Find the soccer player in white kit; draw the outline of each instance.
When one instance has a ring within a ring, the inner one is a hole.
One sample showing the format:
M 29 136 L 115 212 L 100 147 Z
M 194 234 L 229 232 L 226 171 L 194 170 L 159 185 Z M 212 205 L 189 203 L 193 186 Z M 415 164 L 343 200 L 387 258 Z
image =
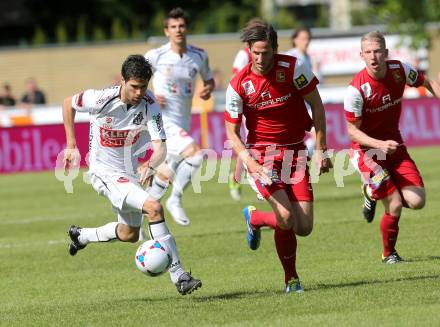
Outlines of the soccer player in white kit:
M 90 113 L 89 174 L 93 187 L 99 194 L 107 197 L 112 205 L 113 211 L 117 214 L 118 220 L 96 228 L 82 228 L 71 224 L 68 233 L 71 240 L 68 248 L 69 254 L 73 256 L 90 243 L 118 240 L 133 243 L 138 241 L 143 214 L 148 214 L 150 237 L 162 242 L 168 249 L 172 257 L 172 262 L 169 272 L 172 281 L 182 295 L 188 294 L 201 286 L 202 282 L 183 270 L 180 261 L 175 240 L 168 230 L 160 203 L 142 188 L 152 177 L 156 168 L 164 161 L 166 154 L 166 138 L 163 126 L 160 109 L 152 93 L 146 89 L 152 74 L 152 65 L 141 55 L 131 55 L 124 61 L 121 71 L 121 85 L 98 90 L 90 89 L 79 93 L 65 99 L 63 105 L 63 116 L 67 144 L 64 153 L 64 165 L 66 170 L 78 165 L 78 152 L 75 139 L 74 120 L 76 111 Z M 151 140 L 153 152 L 149 160 L 140 165 L 137 159 L 144 155 Z
M 295 30 L 292 35 L 291 39 L 293 47 L 283 54 L 293 56 L 301 60 L 308 69 L 313 72 L 320 82 L 322 82 L 322 77 L 319 73 L 318 68 L 315 62 L 313 62 L 310 56 L 307 52 L 312 38 L 311 32 L 308 28 L 304 27 L 300 27 Z M 306 146 L 310 157 L 312 156 L 315 148 L 316 133 L 313 127 L 305 141 Z M 306 102 L 307 109 L 311 116 L 311 109 Z
M 200 148 L 189 134 L 191 127 L 191 106 L 197 73 L 201 75 L 204 85 L 199 95 L 204 100 L 208 100 L 215 85 L 208 62 L 207 53 L 201 49 L 187 44 L 186 37 L 188 19 L 184 11 L 180 8 L 175 8 L 168 13 L 164 21 L 164 34 L 170 39 L 168 43 L 158 48 L 148 51 L 145 55 L 152 65 L 154 73 L 152 81 L 155 95 L 161 107 L 165 131 L 167 136 L 167 147 L 168 151 L 166 162 L 159 167 L 149 190 L 151 196 L 159 200 L 164 196 L 171 180 L 174 185 L 171 194 L 167 201 L 166 206 L 176 223 L 185 226 L 189 225 L 190 221 L 182 206 L 182 195 L 184 190 L 188 185 L 194 172 L 199 168 L 203 160 Z

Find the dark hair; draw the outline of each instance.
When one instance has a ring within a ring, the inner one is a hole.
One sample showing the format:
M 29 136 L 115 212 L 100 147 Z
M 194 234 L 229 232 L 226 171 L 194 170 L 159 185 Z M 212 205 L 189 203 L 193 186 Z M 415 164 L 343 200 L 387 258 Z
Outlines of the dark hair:
M 311 30 L 309 28 L 305 27 L 300 27 L 296 29 L 295 29 L 291 37 L 292 46 L 295 47 L 295 43 L 294 40 L 295 39 L 298 37 L 301 32 L 307 32 L 310 38 L 312 37 Z
M 152 67 L 148 60 L 142 55 L 131 55 L 127 57 L 122 65 L 121 74 L 125 81 L 127 81 L 131 79 L 136 80 L 150 80 L 152 76 L 153 72 L 152 71 Z
M 278 49 L 277 34 L 272 25 L 263 20 L 256 18 L 252 18 L 241 31 L 241 41 L 247 43 L 250 48 L 253 43 L 260 41 L 268 41 L 275 52 Z
M 168 13 L 165 18 L 163 22 L 164 28 L 167 28 L 169 19 L 177 19 L 182 18 L 185 22 L 186 26 L 189 23 L 187 14 L 185 12 L 182 8 L 178 7 L 176 8 L 174 8 L 170 11 Z
M 310 29 L 306 27 L 298 27 L 300 28 L 295 29 L 291 37 L 291 39 L 295 39 L 301 32 L 307 32 L 311 38 L 312 35 Z

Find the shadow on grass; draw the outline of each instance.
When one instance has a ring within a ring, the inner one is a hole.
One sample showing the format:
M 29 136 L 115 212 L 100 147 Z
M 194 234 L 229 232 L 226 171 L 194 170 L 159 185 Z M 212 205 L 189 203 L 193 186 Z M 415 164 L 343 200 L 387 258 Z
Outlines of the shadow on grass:
M 194 296 L 189 294 L 191 301 L 196 302 L 212 302 L 230 300 L 246 298 L 265 297 L 274 295 L 278 292 L 272 290 L 262 291 L 248 290 L 250 291 L 227 292 L 227 293 L 211 295 L 198 295 Z M 136 301 L 151 303 L 166 302 L 170 302 L 170 297 L 160 297 L 148 298 L 142 298 L 134 299 Z M 184 296 L 174 299 L 178 301 L 183 301 L 188 304 L 188 296 Z M 127 299 L 127 301 L 133 301 L 133 299 Z
M 425 256 L 427 257 L 422 257 L 406 259 L 405 261 L 408 262 L 422 262 L 431 261 L 440 260 L 440 256 Z
M 433 274 L 435 275 L 419 276 L 401 278 L 386 280 L 381 280 L 361 281 L 344 283 L 336 284 L 319 284 L 319 283 L 315 286 L 307 287 L 306 291 L 316 291 L 328 289 L 333 289 L 351 287 L 355 287 L 369 285 L 376 285 L 392 283 L 406 281 L 415 281 L 432 279 L 436 279 L 440 277 L 440 274 Z

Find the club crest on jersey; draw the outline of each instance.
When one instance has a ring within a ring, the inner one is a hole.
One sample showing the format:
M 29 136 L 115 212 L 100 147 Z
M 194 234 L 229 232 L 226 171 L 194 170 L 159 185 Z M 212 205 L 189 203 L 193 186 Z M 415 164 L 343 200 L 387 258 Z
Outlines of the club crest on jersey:
M 251 80 L 244 82 L 242 85 L 244 89 L 246 95 L 248 95 L 252 94 L 256 92 L 253 84 Z
M 285 82 L 285 71 L 283 70 L 277 70 L 276 73 L 276 81 L 279 82 Z
M 133 120 L 133 124 L 138 125 L 140 125 L 142 123 L 143 119 L 143 114 L 144 113 L 140 112 L 137 114 L 136 115 Z
M 399 84 L 403 83 L 403 79 L 401 74 L 399 70 L 396 70 L 392 72 L 392 75 L 395 81 Z
M 297 83 L 298 88 L 302 88 L 308 84 L 308 80 L 307 79 L 304 75 L 305 74 L 301 74 L 298 78 L 295 79 L 296 85 Z
M 410 71 L 408 75 L 408 78 L 414 83 L 416 81 L 417 77 L 417 72 L 415 70 L 411 69 L 410 70 Z
M 192 68 L 189 72 L 189 76 L 190 78 L 194 78 L 195 77 L 197 73 L 197 69 L 196 68 Z

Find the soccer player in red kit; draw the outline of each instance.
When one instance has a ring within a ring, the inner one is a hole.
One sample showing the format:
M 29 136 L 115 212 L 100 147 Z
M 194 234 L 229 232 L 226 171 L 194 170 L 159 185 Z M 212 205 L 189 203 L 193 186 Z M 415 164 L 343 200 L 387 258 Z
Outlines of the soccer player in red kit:
M 403 206 L 413 209 L 422 209 L 425 204 L 425 191 L 422 178 L 414 162 L 409 155 L 403 142 L 399 127 L 402 97 L 406 84 L 413 87 L 424 86 L 436 97 L 440 97 L 440 87 L 438 83 L 428 78 L 409 65 L 397 60 L 387 60 L 388 51 L 386 47 L 384 36 L 380 32 L 376 31 L 365 34 L 361 40 L 361 57 L 366 65 L 353 79 L 346 92 L 344 104 L 349 135 L 352 141 L 351 162 L 360 173 L 364 183 L 364 193 L 365 197 L 364 216 L 369 222 L 373 221 L 376 201 L 381 200 L 385 208 L 385 212 L 380 222 L 383 244 L 383 250 L 382 261 L 387 264 L 393 264 L 403 261 L 395 249 L 399 228 L 399 220 Z
M 326 137 L 325 114 L 322 102 L 316 87 L 318 81 L 311 71 L 294 57 L 276 54 L 277 46 L 277 34 L 271 25 L 263 21 L 249 21 L 242 31 L 241 40 L 247 44 L 250 50 L 252 61 L 232 78 L 228 86 L 226 97 L 225 124 L 228 138 L 232 143 L 233 148 L 253 178 L 258 189 L 271 206 L 273 211 L 269 212 L 260 211 L 251 206 L 244 208 L 244 214 L 248 232 L 248 246 L 255 251 L 260 245 L 260 227 L 267 226 L 275 229 L 274 235 L 276 250 L 284 270 L 286 293 L 303 291 L 296 270 L 296 235 L 305 236 L 311 233 L 313 226 L 313 196 L 307 165 L 307 154 L 303 140 L 306 132 L 314 123 L 317 133 L 317 160 L 319 173 L 328 172 L 332 165 L 330 160 L 323 155 L 326 150 Z M 240 140 L 240 125 L 242 116 L 245 116 L 248 133 L 246 145 Z M 304 103 L 304 99 L 310 104 L 313 114 L 313 122 L 308 113 Z

